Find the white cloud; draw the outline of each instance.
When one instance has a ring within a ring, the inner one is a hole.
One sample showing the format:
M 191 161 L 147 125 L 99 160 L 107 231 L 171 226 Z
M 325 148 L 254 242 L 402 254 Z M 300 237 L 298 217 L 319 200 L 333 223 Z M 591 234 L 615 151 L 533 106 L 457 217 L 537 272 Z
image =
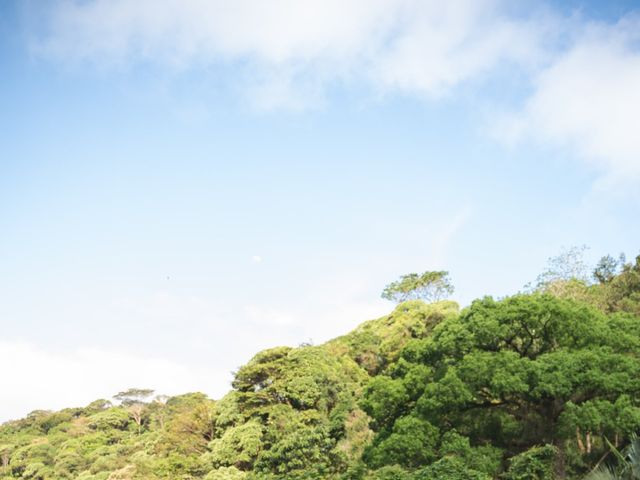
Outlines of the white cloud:
M 556 58 L 536 76 L 533 93 L 521 111 L 508 117 L 497 135 L 515 141 L 529 138 L 566 148 L 608 175 L 619 179 L 632 177 L 637 180 L 640 173 L 640 137 L 637 130 L 640 123 L 640 35 L 640 17 L 628 17 L 613 25 L 591 24 L 583 27 L 570 47 Z
M 535 63 L 542 52 L 539 31 L 544 26 L 530 21 L 509 18 L 499 1 L 468 1 L 438 2 L 420 1 L 407 3 L 400 11 L 396 32 L 372 64 L 373 78 L 384 87 L 434 97 L 442 96 L 458 84 L 482 75 L 505 61 L 526 65 Z
M 84 1 L 59 0 L 53 8 L 46 33 L 37 43 L 37 50 L 46 55 L 67 60 L 92 61 L 99 65 L 125 65 L 132 61 L 146 61 L 179 69 L 228 63 L 245 66 L 251 79 L 245 87 L 258 106 L 299 108 L 320 102 L 325 87 L 336 82 L 363 80 L 375 88 L 405 91 L 438 98 L 460 83 L 474 78 L 506 60 L 528 63 L 539 56 L 539 24 L 509 15 L 501 0 L 318 0 L 301 1 L 293 0 L 238 0 L 231 2 L 224 0 L 95 0 Z
M 118 392 L 131 387 L 151 388 L 162 394 L 178 394 L 193 391 L 201 391 L 217 397 L 226 392 L 230 378 L 229 372 L 212 369 L 193 369 L 168 360 L 140 356 L 118 351 L 86 347 L 64 352 L 48 350 L 29 343 L 0 342 L 0 366 L 2 364 L 3 390 L 0 421 L 21 417 L 36 409 L 57 409 L 73 406 L 82 406 L 98 398 L 108 398 Z
M 635 131 L 640 104 L 639 17 L 628 17 L 615 24 L 591 24 L 579 16 L 565 17 L 528 5 L 528 14 L 513 14 L 513 4 L 500 0 L 358 0 L 235 0 L 57 0 L 48 12 L 46 33 L 40 34 L 35 49 L 45 56 L 67 62 L 88 61 L 103 68 L 145 62 L 178 70 L 203 68 L 214 73 L 217 66 L 234 66 L 237 72 L 230 81 L 259 109 L 281 108 L 298 110 L 323 104 L 326 89 L 337 84 L 369 89 L 383 95 L 392 92 L 434 99 L 449 94 L 460 85 L 490 78 L 490 74 L 501 67 L 526 73 L 518 80 L 533 91 L 521 110 L 504 121 L 490 120 L 499 125 L 497 135 L 503 141 L 519 141 L 526 137 L 564 147 L 609 174 L 620 177 L 640 174 L 640 138 Z

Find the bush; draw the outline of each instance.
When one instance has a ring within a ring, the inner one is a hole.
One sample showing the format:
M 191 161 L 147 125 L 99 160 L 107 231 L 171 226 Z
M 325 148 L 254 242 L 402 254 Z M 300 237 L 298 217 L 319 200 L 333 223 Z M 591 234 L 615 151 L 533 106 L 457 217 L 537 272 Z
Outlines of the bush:
M 460 459 L 453 457 L 444 457 L 434 463 L 416 473 L 414 477 L 415 480 L 491 480 L 490 476 L 467 467 Z
M 511 458 L 510 466 L 504 477 L 507 480 L 553 480 L 553 465 L 557 451 L 555 447 L 551 445 L 546 445 L 538 447 L 534 447 L 526 451 Z

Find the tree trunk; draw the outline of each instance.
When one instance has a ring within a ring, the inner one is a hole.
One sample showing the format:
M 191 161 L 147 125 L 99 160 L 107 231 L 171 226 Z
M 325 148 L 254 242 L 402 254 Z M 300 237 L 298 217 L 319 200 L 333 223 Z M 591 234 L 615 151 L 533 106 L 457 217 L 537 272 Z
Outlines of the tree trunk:
M 581 433 L 579 427 L 576 427 L 576 438 L 578 447 L 581 454 L 583 454 L 585 453 L 585 449 L 584 444 L 582 440 Z
M 565 454 L 563 440 L 559 439 L 554 440 L 554 445 L 557 449 L 557 452 L 553 466 L 554 474 L 553 478 L 557 480 L 562 480 L 566 478 L 566 473 Z

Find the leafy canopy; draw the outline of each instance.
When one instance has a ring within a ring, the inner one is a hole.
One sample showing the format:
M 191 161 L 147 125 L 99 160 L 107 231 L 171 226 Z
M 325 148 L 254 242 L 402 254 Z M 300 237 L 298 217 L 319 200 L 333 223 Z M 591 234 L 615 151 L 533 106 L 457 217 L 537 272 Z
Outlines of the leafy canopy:
M 638 479 L 638 443 L 632 435 L 640 429 L 640 256 L 633 263 L 606 257 L 594 268 L 595 281 L 588 280 L 580 248 L 554 258 L 535 293 L 496 300 L 486 296 L 461 312 L 454 302 L 423 303 L 442 298 L 453 291 L 446 271 L 405 275 L 385 289 L 386 298 L 401 302 L 388 316 L 366 322 L 349 333 L 320 346 L 278 347 L 263 351 L 236 372 L 232 391 L 216 402 L 197 392 L 173 397 L 154 396 L 148 389 L 130 389 L 115 396 L 115 403 L 100 399 L 83 408 L 32 412 L 26 418 L 0 425 L 0 479 L 77 480 L 366 480 L 579 480 L 592 470 L 597 479 Z
M 440 301 L 453 293 L 454 288 L 450 281 L 448 271 L 427 271 L 421 274 L 413 273 L 400 276 L 400 279 L 387 285 L 381 294 L 382 298 L 400 303 L 409 300 L 423 300 L 429 302 Z
M 361 405 L 372 418 L 378 434 L 364 458 L 374 467 L 397 464 L 412 468 L 425 464 L 442 454 L 437 452 L 440 437 L 453 429 L 472 440 L 475 449 L 485 444 L 503 450 L 505 458 L 547 444 L 557 447 L 567 445 L 581 455 L 603 453 L 604 437 L 623 439 L 640 427 L 640 323 L 637 318 L 621 315 L 608 316 L 587 305 L 544 294 L 516 295 L 498 302 L 490 297 L 476 301 L 458 316 L 447 318 L 436 327 L 431 336 L 410 342 L 398 362 L 383 375 L 372 380 L 365 391 Z M 532 454 L 521 458 L 531 459 L 541 476 L 528 478 L 547 478 L 552 468 L 564 475 L 567 469 L 561 465 L 542 464 L 539 456 Z M 524 460 L 513 461 L 513 469 L 525 470 Z M 511 471 L 511 478 L 525 478 Z M 498 472 L 484 470 L 491 476 Z

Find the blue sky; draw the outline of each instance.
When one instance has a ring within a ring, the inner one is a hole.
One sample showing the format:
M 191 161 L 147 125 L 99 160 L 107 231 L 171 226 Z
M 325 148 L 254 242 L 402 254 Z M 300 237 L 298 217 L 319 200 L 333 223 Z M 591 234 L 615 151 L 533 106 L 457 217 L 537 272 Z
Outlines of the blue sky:
M 229 387 L 230 373 L 263 347 L 329 339 L 393 308 L 378 297 L 384 285 L 404 272 L 449 269 L 456 288 L 454 298 L 464 305 L 481 295 L 503 296 L 518 291 L 544 268 L 546 259 L 568 246 L 587 244 L 590 262 L 607 253 L 639 254 L 640 222 L 640 118 L 640 15 L 638 2 L 523 2 L 515 9 L 500 1 L 368 0 L 310 2 L 241 0 L 228 9 L 222 1 L 57 1 L 2 2 L 0 22 L 0 362 L 13 366 L 4 383 L 0 420 L 23 415 L 33 409 L 79 405 L 132 386 L 156 388 L 161 394 L 198 390 L 220 397 Z

